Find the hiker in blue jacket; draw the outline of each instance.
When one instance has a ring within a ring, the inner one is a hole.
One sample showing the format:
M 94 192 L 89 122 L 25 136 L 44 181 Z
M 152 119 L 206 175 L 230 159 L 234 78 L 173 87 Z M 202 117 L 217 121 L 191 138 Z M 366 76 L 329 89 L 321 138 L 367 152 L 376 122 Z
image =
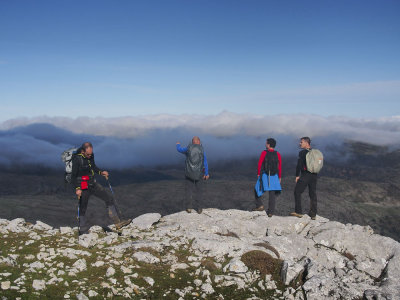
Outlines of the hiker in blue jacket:
M 192 142 L 186 147 L 181 147 L 180 141 L 176 143 L 176 148 L 178 152 L 185 154 L 186 158 L 185 163 L 185 205 L 187 213 L 191 213 L 193 208 L 200 214 L 202 211 L 202 204 L 201 200 L 203 196 L 204 185 L 204 181 L 209 179 L 208 165 L 206 156 L 199 137 L 196 136 L 192 138 Z

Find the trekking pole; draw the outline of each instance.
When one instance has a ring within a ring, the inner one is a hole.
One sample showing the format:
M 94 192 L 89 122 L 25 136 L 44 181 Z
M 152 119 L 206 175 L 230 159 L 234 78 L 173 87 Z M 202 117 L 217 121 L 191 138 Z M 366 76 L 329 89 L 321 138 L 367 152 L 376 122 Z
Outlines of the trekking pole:
M 112 187 L 109 181 L 108 176 L 105 176 L 107 183 L 113 196 L 115 196 L 114 192 L 113 191 Z
M 80 212 L 81 200 L 81 196 L 78 196 L 78 237 L 79 239 L 80 231 Z
M 115 206 L 119 214 L 122 215 L 122 213 L 119 208 L 119 206 L 115 198 L 115 195 L 109 180 L 108 177 L 109 176 L 105 176 L 107 183 L 112 194 Z

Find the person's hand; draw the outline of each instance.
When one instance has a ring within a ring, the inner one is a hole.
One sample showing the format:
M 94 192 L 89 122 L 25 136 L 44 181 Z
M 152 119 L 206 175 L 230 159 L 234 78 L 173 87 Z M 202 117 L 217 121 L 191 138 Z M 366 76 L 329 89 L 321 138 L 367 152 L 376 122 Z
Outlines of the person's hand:
M 109 173 L 106 171 L 102 171 L 101 173 L 102 177 L 103 175 L 107 180 L 109 176 Z
M 257 175 L 258 179 L 260 176 L 261 175 Z
M 77 197 L 80 198 L 81 198 L 82 192 L 82 190 L 81 189 L 77 189 L 76 192 Z
M 296 183 L 299 181 L 300 177 L 298 177 L 300 176 L 296 177 Z
M 210 176 L 208 175 L 204 175 L 203 178 L 204 180 L 208 180 Z
M 281 178 L 279 178 L 280 184 L 281 182 Z

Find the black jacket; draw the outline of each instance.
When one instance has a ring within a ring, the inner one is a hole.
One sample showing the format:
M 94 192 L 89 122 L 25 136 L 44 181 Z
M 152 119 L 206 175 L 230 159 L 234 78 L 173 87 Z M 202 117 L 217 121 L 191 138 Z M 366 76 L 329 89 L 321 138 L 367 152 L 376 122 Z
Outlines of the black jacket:
M 86 158 L 83 154 L 77 154 L 73 156 L 72 171 L 71 175 L 72 183 L 76 188 L 77 189 L 79 189 L 81 185 L 81 177 L 84 176 L 89 176 L 90 180 L 88 181 L 93 182 L 94 182 L 94 175 L 97 174 L 101 174 L 102 170 L 99 169 L 96 165 L 94 159 L 94 155 L 93 153 L 90 159 Z
M 306 156 L 309 151 L 309 150 L 304 149 L 299 152 L 299 155 L 296 170 L 296 177 L 299 177 L 301 173 L 305 172 L 309 172 L 307 170 L 306 160 Z

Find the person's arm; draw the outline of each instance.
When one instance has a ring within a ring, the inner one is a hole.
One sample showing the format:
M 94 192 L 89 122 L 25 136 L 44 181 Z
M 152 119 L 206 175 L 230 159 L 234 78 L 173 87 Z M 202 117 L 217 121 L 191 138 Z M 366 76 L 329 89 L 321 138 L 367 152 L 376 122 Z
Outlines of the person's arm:
M 176 148 L 178 152 L 185 154 L 187 151 L 187 147 L 181 147 L 181 145 L 179 142 L 176 144 Z
M 204 155 L 204 164 L 205 176 L 209 176 L 208 164 L 205 152 Z
M 277 152 L 278 160 L 279 161 L 278 168 L 278 175 L 279 179 L 281 179 L 282 173 L 282 163 L 281 156 L 279 152 Z
M 262 151 L 262 152 L 259 159 L 258 164 L 258 166 L 257 175 L 260 176 L 261 172 L 262 165 L 265 159 L 266 153 L 266 151 Z
M 302 165 L 303 164 L 302 161 L 301 153 L 300 151 L 299 155 L 296 168 L 296 177 L 299 177 L 301 173 Z
M 91 160 L 92 161 L 91 163 L 92 167 L 91 165 L 93 171 L 97 174 L 101 175 L 102 171 L 101 169 L 97 167 L 96 162 L 95 164 L 94 155 Z
M 71 178 L 71 182 L 73 186 L 74 186 L 76 190 L 80 190 L 81 188 L 80 184 L 78 181 L 78 176 L 80 161 L 79 157 L 76 155 L 75 154 L 72 158 L 72 165 Z

